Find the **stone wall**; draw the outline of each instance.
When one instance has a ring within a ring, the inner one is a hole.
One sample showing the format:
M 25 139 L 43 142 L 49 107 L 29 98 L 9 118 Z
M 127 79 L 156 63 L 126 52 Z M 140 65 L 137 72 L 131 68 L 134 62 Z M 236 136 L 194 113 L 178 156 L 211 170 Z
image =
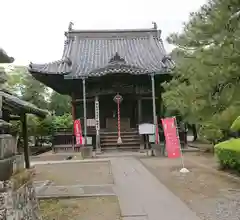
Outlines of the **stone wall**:
M 32 179 L 32 175 L 31 171 L 23 170 L 17 174 L 13 175 L 11 179 L 7 181 L 0 181 L 0 220 L 41 220 L 39 211 L 39 207 L 34 188 L 33 184 L 31 180 Z

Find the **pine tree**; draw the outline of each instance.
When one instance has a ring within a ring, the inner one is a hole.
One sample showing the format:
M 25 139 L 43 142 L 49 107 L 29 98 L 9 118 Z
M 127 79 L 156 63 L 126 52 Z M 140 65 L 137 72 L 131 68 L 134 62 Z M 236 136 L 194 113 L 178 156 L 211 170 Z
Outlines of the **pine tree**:
M 206 138 L 213 140 L 221 138 L 226 130 L 228 130 L 234 119 L 239 115 L 240 105 L 240 43 L 240 37 L 239 22 L 237 16 L 240 6 L 240 1 L 234 0 L 212 0 L 201 7 L 199 11 L 191 13 L 189 22 L 185 24 L 183 32 L 179 34 L 176 33 L 169 35 L 168 42 L 173 44 L 177 47 L 172 53 L 172 57 L 175 58 L 176 66 L 173 79 L 168 83 L 164 84 L 165 91 L 163 98 L 166 106 L 169 111 L 178 110 L 188 123 L 199 125 L 201 134 Z

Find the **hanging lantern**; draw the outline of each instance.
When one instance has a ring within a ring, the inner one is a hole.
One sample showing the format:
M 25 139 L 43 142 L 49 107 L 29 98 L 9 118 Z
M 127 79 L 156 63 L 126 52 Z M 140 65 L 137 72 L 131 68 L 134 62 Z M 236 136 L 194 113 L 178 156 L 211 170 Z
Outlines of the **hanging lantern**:
M 123 99 L 121 95 L 119 94 L 117 94 L 114 98 L 113 100 L 117 103 L 117 112 L 118 120 L 117 118 L 118 122 L 118 137 L 117 144 L 122 144 L 121 133 L 120 117 L 120 103 L 121 103 Z

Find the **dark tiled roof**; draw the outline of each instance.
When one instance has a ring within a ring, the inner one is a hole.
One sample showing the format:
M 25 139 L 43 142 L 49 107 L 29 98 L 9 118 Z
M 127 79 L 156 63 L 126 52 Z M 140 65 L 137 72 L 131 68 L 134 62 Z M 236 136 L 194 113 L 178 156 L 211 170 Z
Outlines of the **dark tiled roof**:
M 141 30 L 129 30 L 83 31 L 71 30 L 66 33 L 67 38 L 64 49 L 63 58 L 60 60 L 52 63 L 40 65 L 36 64 L 30 64 L 30 72 L 48 73 L 55 74 L 65 74 L 65 78 L 78 78 L 82 76 L 97 76 L 112 73 L 148 74 L 149 73 L 153 73 L 160 74 L 174 68 L 174 63 L 167 55 L 160 37 L 160 31 L 155 29 L 145 29 Z
M 19 111 L 23 111 L 22 112 L 34 114 L 41 117 L 45 117 L 48 113 L 48 111 L 37 108 L 36 106 L 26 101 L 24 101 L 15 96 L 3 91 L 0 91 L 0 96 L 2 96 L 3 100 L 3 108 L 5 104 L 13 107 L 17 109 L 19 109 Z
M 0 63 L 11 63 L 15 60 L 14 59 L 13 57 L 9 57 L 5 51 L 1 48 L 0 49 Z

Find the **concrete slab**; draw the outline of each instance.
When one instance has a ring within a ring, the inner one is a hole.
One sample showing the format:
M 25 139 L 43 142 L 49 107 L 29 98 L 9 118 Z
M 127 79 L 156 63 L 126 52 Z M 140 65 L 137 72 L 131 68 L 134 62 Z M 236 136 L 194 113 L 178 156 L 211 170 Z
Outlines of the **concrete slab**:
M 99 159 L 92 159 L 76 160 L 67 160 L 51 161 L 32 161 L 30 162 L 31 166 L 38 165 L 51 164 L 55 164 L 70 163 L 80 163 L 95 162 L 106 162 L 110 160 L 106 158 L 101 158 Z
M 126 220 L 148 220 L 148 217 L 146 216 L 126 216 L 128 217 L 124 217 L 121 219 Z
M 108 184 L 109 185 L 79 185 L 61 186 L 57 186 L 53 185 L 47 186 L 43 189 L 42 190 L 37 192 L 37 197 L 40 198 L 67 198 L 71 197 L 71 198 L 75 197 L 100 196 L 111 196 L 115 195 L 112 185 Z
M 144 219 L 155 220 L 163 219 L 166 220 L 200 220 L 196 215 L 196 214 L 189 209 L 186 204 L 185 204 L 162 184 L 141 164 L 141 162 L 134 158 L 116 158 L 112 159 L 111 158 L 112 170 L 114 176 L 115 184 L 115 191 L 119 199 L 120 206 L 122 214 L 125 220 L 140 220 Z

